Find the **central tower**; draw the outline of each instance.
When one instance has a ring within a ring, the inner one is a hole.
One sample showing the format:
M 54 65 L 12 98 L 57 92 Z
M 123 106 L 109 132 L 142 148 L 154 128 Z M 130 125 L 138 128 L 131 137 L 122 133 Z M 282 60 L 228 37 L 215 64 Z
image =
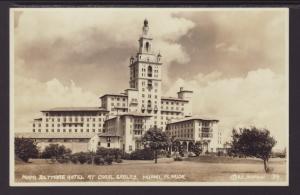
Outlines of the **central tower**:
M 161 68 L 162 64 L 161 61 L 161 57 L 162 57 L 160 53 L 155 53 L 153 49 L 153 39 L 150 34 L 148 21 L 149 20 L 145 19 L 143 24 L 142 33 L 138 41 L 139 45 L 138 51 L 135 57 L 132 56 L 130 59 L 130 80 L 129 82 L 130 88 L 137 91 L 137 111 L 145 114 L 149 114 L 153 116 L 151 124 L 155 125 L 159 127 L 161 126 L 161 86 L 162 82 L 161 73 Z

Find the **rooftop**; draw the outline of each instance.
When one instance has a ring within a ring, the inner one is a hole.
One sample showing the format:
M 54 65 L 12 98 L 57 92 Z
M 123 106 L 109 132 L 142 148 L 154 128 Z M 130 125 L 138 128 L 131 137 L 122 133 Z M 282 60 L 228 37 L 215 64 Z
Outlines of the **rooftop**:
M 153 115 L 143 114 L 145 113 L 133 112 L 130 112 L 126 113 L 120 115 L 122 116 L 139 116 L 146 117 L 150 117 Z
M 193 120 L 209 121 L 213 121 L 220 122 L 218 121 L 220 120 L 206 117 L 197 116 L 193 116 L 191 117 L 187 117 L 174 121 L 168 123 L 168 124 L 172 124 L 182 122 Z
M 129 96 L 123 93 L 118 94 L 112 93 L 108 93 L 110 94 L 106 94 L 100 97 L 100 98 L 104 98 L 106 96 L 117 96 L 121 97 L 125 97 Z
M 42 112 L 55 112 L 60 111 L 58 112 L 65 111 L 63 112 L 68 111 L 108 111 L 101 107 L 57 107 L 55 108 L 54 108 L 46 110 L 42 110 Z
M 186 100 L 174 97 L 161 97 L 162 100 L 170 100 L 179 101 L 188 102 L 188 100 Z
M 27 132 L 25 133 L 15 133 L 15 137 L 17 137 L 22 138 L 20 137 L 26 138 L 30 138 L 34 139 L 43 138 L 55 139 L 60 138 L 90 138 L 94 136 L 96 134 L 94 133 L 87 134 L 79 133 L 37 133 Z
M 151 117 L 152 115 L 145 114 L 136 112 L 131 112 L 127 113 L 119 114 L 119 116 L 129 116 L 144 117 Z M 110 118 L 106 120 L 106 121 L 114 119 L 118 118 L 116 117 L 118 116 L 114 116 Z
M 98 136 L 101 137 L 119 137 L 121 136 L 116 133 L 118 132 L 106 132 L 102 133 L 99 133 Z

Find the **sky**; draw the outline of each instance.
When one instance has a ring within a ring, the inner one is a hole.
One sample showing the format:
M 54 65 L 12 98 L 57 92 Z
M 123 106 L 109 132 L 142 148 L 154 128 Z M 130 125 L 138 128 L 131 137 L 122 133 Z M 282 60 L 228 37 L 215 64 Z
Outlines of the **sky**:
M 154 39 L 153 45 L 154 51 L 162 53 L 163 67 L 163 96 L 175 96 L 180 86 L 194 91 L 193 102 L 193 113 L 202 116 L 211 116 L 220 120 L 219 126 L 224 132 L 225 141 L 229 137 L 233 128 L 255 126 L 269 129 L 277 141 L 277 148 L 287 147 L 288 129 L 288 28 L 288 13 L 286 9 L 174 9 L 170 8 L 158 9 L 129 9 L 121 8 L 83 9 L 75 8 L 61 9 L 57 8 L 51 9 L 35 9 L 15 9 L 13 16 L 13 35 L 14 67 L 13 72 L 14 78 L 14 104 L 15 128 L 16 132 L 25 131 L 30 131 L 30 122 L 36 117 L 40 117 L 40 110 L 54 107 L 67 106 L 100 106 L 99 97 L 106 93 L 119 93 L 129 87 L 129 58 L 137 52 L 139 35 L 141 34 L 144 19 L 148 18 L 150 31 Z

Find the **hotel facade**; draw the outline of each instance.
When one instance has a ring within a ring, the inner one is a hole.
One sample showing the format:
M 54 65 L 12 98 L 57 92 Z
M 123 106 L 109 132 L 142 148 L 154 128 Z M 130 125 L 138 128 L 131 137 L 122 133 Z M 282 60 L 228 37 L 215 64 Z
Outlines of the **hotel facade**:
M 149 25 L 147 20 L 144 20 L 141 35 L 138 42 L 138 50 L 135 56 L 131 56 L 129 62 L 129 69 L 130 73 L 129 84 L 129 88 L 122 93 L 118 94 L 106 94 L 100 97 L 101 103 L 98 107 L 74 107 L 54 108 L 41 111 L 42 117 L 33 120 L 31 133 L 15 134 L 19 137 L 25 137 L 35 139 L 41 150 L 51 143 L 63 144 L 74 152 L 85 151 L 96 151 L 98 147 L 117 148 L 121 149 L 126 152 L 131 152 L 142 147 L 141 139 L 144 133 L 150 128 L 155 126 L 167 132 L 169 136 L 179 140 L 183 143 L 188 145 L 200 141 L 203 145 L 204 152 L 214 152 L 223 147 L 221 136 L 221 132 L 218 128 L 218 120 L 194 116 L 192 112 L 192 103 L 193 91 L 185 90 L 182 86 L 179 90 L 176 97 L 166 97 L 162 96 L 162 73 L 163 59 L 161 54 L 154 51 L 153 39 L 149 31 Z

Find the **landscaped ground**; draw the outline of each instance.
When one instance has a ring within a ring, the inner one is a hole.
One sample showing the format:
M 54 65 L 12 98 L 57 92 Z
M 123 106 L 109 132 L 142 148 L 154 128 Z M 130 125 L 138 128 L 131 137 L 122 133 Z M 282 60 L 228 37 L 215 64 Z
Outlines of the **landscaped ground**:
M 282 181 L 286 181 L 286 168 L 287 164 L 285 159 L 270 159 L 269 165 L 274 171 L 270 174 L 265 174 L 263 167 L 263 162 L 258 159 L 234 159 L 227 157 L 207 157 L 203 156 L 185 159 L 184 161 L 175 161 L 171 158 L 159 159 L 158 164 L 154 164 L 153 161 L 124 161 L 120 164 L 107 165 L 103 166 L 92 165 L 66 164 L 52 164 L 45 160 L 32 160 L 32 163 L 16 163 L 15 168 L 15 176 L 16 182 L 68 182 L 72 181 L 81 182 L 85 181 L 94 182 L 128 181 L 132 182 L 141 181 L 145 182 L 169 181 L 216 182 L 247 182 L 252 181 L 256 182 L 263 181 L 271 181 L 275 182 Z

